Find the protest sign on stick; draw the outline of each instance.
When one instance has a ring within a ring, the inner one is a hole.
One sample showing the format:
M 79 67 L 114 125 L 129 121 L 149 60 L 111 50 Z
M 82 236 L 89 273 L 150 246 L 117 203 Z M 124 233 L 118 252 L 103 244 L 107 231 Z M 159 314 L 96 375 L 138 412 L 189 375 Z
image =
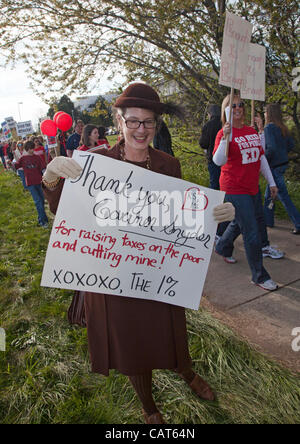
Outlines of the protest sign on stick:
M 254 126 L 254 101 L 265 101 L 265 75 L 266 55 L 266 51 L 265 47 L 257 44 L 249 43 L 249 50 L 246 75 L 245 81 L 241 89 L 241 97 L 244 99 L 251 99 L 251 125 Z
M 241 90 L 245 80 L 248 57 L 249 45 L 251 37 L 253 25 L 240 17 L 226 11 L 226 17 L 223 36 L 222 52 L 220 69 L 219 84 L 226 86 L 231 88 L 230 101 L 230 112 L 229 121 L 231 121 L 232 103 L 235 88 Z M 229 137 L 228 135 L 227 140 L 226 154 L 228 155 L 229 141 Z
M 57 144 L 57 142 L 56 137 L 50 136 L 45 136 L 50 154 L 51 158 L 52 158 L 55 156 L 53 155 L 58 156 L 60 155 L 59 150 Z
M 246 72 L 248 60 L 249 45 L 251 37 L 253 25 L 240 17 L 226 11 L 226 17 L 223 38 L 220 72 L 219 80 L 219 84 L 241 90 L 245 81 Z
M 12 139 L 12 134 L 8 124 L 6 120 L 1 123 L 2 131 L 2 137 L 3 141 L 7 142 L 8 141 L 11 139 Z
M 34 130 L 33 129 L 32 122 L 30 121 L 26 121 L 22 122 L 18 122 L 17 125 L 17 135 L 20 137 L 25 137 L 30 134 L 33 134 Z
M 73 157 L 83 168 L 81 176 L 74 180 L 66 180 L 53 226 L 45 261 L 41 285 L 49 287 L 69 289 L 153 300 L 194 309 L 198 309 L 203 288 L 213 248 L 217 224 L 213 217 L 213 208 L 223 202 L 225 193 L 213 190 L 179 179 L 152 172 L 128 163 L 118 161 L 102 155 L 75 151 Z

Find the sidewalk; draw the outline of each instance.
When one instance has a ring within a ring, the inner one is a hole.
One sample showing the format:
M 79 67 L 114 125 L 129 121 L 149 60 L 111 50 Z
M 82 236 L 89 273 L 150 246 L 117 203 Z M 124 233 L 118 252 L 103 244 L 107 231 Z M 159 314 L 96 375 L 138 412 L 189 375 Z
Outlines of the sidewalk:
M 236 242 L 234 256 L 239 261 L 235 264 L 228 264 L 217 254 L 213 253 L 204 289 L 202 305 L 212 311 L 214 315 L 220 319 L 260 351 L 281 362 L 292 370 L 300 372 L 300 352 L 293 351 L 292 342 L 297 338 L 291 333 L 297 326 L 300 330 L 300 236 L 295 236 L 290 233 L 292 226 L 290 222 L 284 221 L 276 221 L 276 228 L 268 229 L 270 244 L 275 245 L 281 250 L 285 252 L 285 258 L 277 260 L 269 258 L 264 258 L 264 265 L 273 280 L 279 284 L 279 289 L 274 292 L 268 292 L 250 283 L 251 275 L 244 251 L 241 235 Z M 296 344 L 300 345 L 300 337 Z

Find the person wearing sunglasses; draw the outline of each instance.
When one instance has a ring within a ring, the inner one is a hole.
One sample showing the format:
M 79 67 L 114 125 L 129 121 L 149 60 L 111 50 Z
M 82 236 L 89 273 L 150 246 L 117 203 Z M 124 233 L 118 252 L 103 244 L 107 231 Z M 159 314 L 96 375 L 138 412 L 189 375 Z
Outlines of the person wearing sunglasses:
M 169 369 L 175 371 L 190 387 L 199 398 L 212 401 L 216 398 L 209 385 L 193 370 L 188 345 L 185 311 L 183 307 L 150 300 L 102 294 L 84 293 L 84 310 L 87 327 L 89 347 L 93 371 L 108 376 L 110 369 L 115 369 L 128 377 L 142 404 L 145 423 L 151 424 L 163 424 L 164 420 L 157 407 L 152 394 L 152 370 L 157 369 Z M 170 113 L 171 107 L 160 101 L 159 96 L 153 88 L 143 83 L 130 84 L 117 99 L 115 104 L 116 120 L 123 138 L 109 150 L 105 149 L 91 150 L 95 154 L 102 155 L 168 176 L 181 178 L 181 170 L 179 160 L 151 146 L 155 134 L 160 123 L 161 114 Z M 44 176 L 44 190 L 52 211 L 56 212 L 63 183 L 60 176 L 77 178 L 81 172 L 80 166 L 72 159 L 55 158 L 48 166 Z M 234 207 L 229 203 L 215 207 L 215 217 L 217 221 L 232 220 L 234 216 Z
M 232 105 L 232 109 L 240 108 L 244 108 L 244 102 L 240 102 L 238 103 L 233 103 Z
M 225 261 L 232 264 L 236 262 L 232 255 L 234 246 L 234 242 L 238 235 L 242 232 L 246 255 L 252 275 L 252 283 L 268 291 L 275 291 L 279 286 L 273 281 L 263 265 L 262 238 L 261 224 L 263 217 L 263 210 L 259 188 L 259 175 L 261 171 L 269 185 L 272 198 L 275 199 L 277 192 L 277 188 L 263 150 L 260 138 L 255 129 L 244 124 L 245 116 L 245 106 L 238 95 L 234 96 L 232 108 L 232 125 L 226 121 L 226 110 L 230 102 L 229 94 L 222 102 L 222 119 L 223 127 L 216 136 L 213 160 L 217 165 L 221 166 L 220 189 L 226 192 L 225 201 L 233 204 L 235 208 L 235 220 L 230 223 L 221 237 L 216 244 L 215 251 L 223 257 Z M 229 145 L 228 158 L 226 152 L 226 139 L 228 135 L 230 141 Z

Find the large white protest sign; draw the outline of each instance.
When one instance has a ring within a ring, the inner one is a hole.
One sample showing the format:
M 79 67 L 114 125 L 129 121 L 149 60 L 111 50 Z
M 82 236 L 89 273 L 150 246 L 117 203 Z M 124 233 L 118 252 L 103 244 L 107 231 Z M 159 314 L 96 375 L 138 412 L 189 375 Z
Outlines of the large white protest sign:
M 6 117 L 5 120 L 6 121 L 8 126 L 10 130 L 14 129 L 16 127 L 16 123 L 13 117 Z
M 232 88 L 241 89 L 243 84 L 245 81 L 248 58 L 249 45 L 251 37 L 253 25 L 240 17 L 226 11 L 226 18 L 223 37 L 219 84 Z
M 34 132 L 31 121 L 26 121 L 22 122 L 18 122 L 17 125 L 17 135 L 20 137 L 24 137 Z
M 179 179 L 155 173 L 128 163 L 97 154 L 75 151 L 73 157 L 83 168 L 81 176 L 75 180 L 66 180 L 53 226 L 44 267 L 41 285 L 51 287 L 85 291 L 160 301 L 194 309 L 198 309 L 202 292 L 213 247 L 217 225 L 212 214 L 214 207 L 223 202 L 225 193 L 213 190 Z
M 265 71 L 266 51 L 265 47 L 257 44 L 250 43 L 249 48 L 248 60 L 247 67 L 246 78 L 245 82 L 242 87 L 241 92 L 241 97 L 245 99 L 264 101 L 265 99 Z

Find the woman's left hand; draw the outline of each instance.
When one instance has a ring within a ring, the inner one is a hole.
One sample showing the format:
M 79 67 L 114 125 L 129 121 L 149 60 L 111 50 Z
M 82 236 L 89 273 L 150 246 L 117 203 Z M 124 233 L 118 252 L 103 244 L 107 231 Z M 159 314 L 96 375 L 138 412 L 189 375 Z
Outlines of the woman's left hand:
M 235 218 L 235 209 L 233 205 L 229 202 L 214 207 L 213 212 L 214 217 L 216 221 L 220 223 L 220 222 L 231 221 Z

